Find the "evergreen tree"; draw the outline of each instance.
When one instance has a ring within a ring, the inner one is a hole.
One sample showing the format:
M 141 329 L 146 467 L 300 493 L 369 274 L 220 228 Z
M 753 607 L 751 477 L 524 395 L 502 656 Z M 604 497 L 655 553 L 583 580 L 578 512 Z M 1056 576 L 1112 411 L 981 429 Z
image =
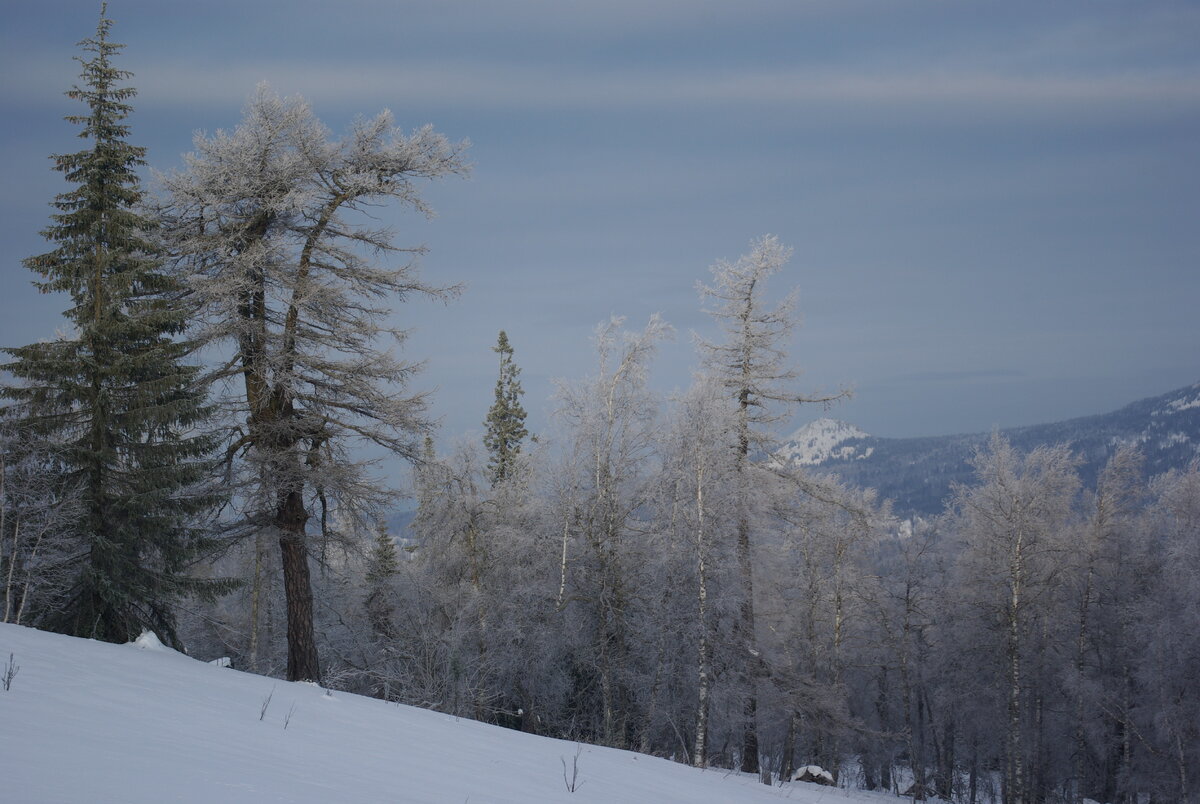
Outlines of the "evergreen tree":
M 395 542 L 382 524 L 378 528 L 377 536 L 368 556 L 365 578 L 367 589 L 365 603 L 373 634 L 378 639 L 394 639 L 394 606 L 390 593 L 390 584 L 400 567 Z
M 95 35 L 83 41 L 81 84 L 65 94 L 87 105 L 87 114 L 67 116 L 90 145 L 82 151 L 53 157 L 56 167 L 75 187 L 55 198 L 57 212 L 43 235 L 57 247 L 24 263 L 45 279 L 34 283 L 44 292 L 68 292 L 72 302 L 65 314 L 75 332 L 57 340 L 3 350 L 15 360 L 3 367 L 21 381 L 2 390 L 28 431 L 54 444 L 66 484 L 80 493 L 79 513 L 70 532 L 77 544 L 61 569 L 73 578 L 63 604 L 39 613 L 38 622 L 46 628 L 121 643 L 150 627 L 168 642 L 176 642 L 171 603 L 186 593 L 217 593 L 223 584 L 189 578 L 187 568 L 204 544 L 201 532 L 190 524 L 216 500 L 200 488 L 209 471 L 213 440 L 194 431 L 209 413 L 197 384 L 197 367 L 183 364 L 189 347 L 173 338 L 185 324 L 175 281 L 162 271 L 149 221 L 136 212 L 142 196 L 136 168 L 143 164 L 145 150 L 126 141 L 133 88 L 120 85 L 132 74 L 112 66 L 112 58 L 123 46 L 109 41 L 111 22 L 102 12 Z
M 494 351 L 499 354 L 499 373 L 495 390 L 495 400 L 489 411 L 486 421 L 487 431 L 484 437 L 484 443 L 490 454 L 488 466 L 494 485 L 503 481 L 513 472 L 516 456 L 520 453 L 521 443 L 528 433 L 523 423 L 527 415 L 520 402 L 523 391 L 518 378 L 520 370 L 513 361 L 513 350 L 510 345 L 505 331 L 501 330 Z

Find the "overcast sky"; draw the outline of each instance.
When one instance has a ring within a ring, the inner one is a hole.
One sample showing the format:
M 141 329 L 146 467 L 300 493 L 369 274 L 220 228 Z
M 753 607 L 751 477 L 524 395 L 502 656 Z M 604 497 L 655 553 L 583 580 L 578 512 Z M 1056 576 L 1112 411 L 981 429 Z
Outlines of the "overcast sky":
M 481 429 L 495 379 L 495 334 L 507 329 L 522 371 L 533 430 L 548 426 L 553 377 L 582 377 L 592 366 L 589 336 L 596 323 L 616 313 L 636 327 L 659 311 L 680 333 L 656 361 L 654 384 L 666 393 L 686 385 L 696 364 L 689 332 L 712 333 L 693 288 L 714 261 L 743 254 L 752 238 L 774 233 L 796 253 L 771 294 L 799 286 L 803 324 L 790 347 L 805 392 L 853 386 L 857 396 L 830 413 L 877 435 L 897 437 L 984 430 L 1102 412 L 1200 379 L 1200 5 L 1193 2 L 805 0 L 722 2 L 643 0 L 484 2 L 110 0 L 114 40 L 128 45 L 117 64 L 136 73 L 132 142 L 146 146 L 154 169 L 175 169 L 196 131 L 234 127 L 255 84 L 265 80 L 282 94 L 302 94 L 335 133 L 356 116 L 390 108 L 405 129 L 430 123 L 454 140 L 470 138 L 473 175 L 428 187 L 437 219 L 392 214 L 400 244 L 429 246 L 422 273 L 430 283 L 467 283 L 467 293 L 450 307 L 414 302 L 397 310 L 398 320 L 415 328 L 405 356 L 429 360 L 418 386 L 434 388 L 446 438 Z M 80 147 L 63 116 L 80 110 L 61 93 L 77 80 L 76 42 L 95 31 L 99 2 L 8 0 L 0 30 L 0 346 L 53 337 L 65 302 L 37 294 L 19 260 L 47 249 L 37 233 L 48 223 L 49 201 L 66 187 L 46 156 Z M 801 409 L 791 427 L 824 414 Z

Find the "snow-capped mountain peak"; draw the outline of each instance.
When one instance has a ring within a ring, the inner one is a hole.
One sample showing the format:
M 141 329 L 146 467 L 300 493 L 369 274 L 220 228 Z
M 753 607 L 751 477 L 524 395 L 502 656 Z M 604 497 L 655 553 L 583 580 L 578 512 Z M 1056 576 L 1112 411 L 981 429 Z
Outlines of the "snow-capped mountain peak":
M 773 454 L 773 458 L 780 463 L 790 463 L 800 465 L 815 465 L 831 459 L 847 460 L 856 457 L 867 457 L 871 451 L 871 447 L 859 455 L 857 447 L 845 442 L 866 438 L 870 435 L 851 424 L 830 418 L 821 418 L 794 431 Z

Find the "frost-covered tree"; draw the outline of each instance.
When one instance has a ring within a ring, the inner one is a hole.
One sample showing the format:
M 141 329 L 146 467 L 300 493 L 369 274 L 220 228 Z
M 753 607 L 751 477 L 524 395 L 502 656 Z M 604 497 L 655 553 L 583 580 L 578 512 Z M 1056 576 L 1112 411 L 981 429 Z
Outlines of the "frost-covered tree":
M 575 631 L 587 642 L 576 651 L 578 693 L 588 710 L 580 713 L 586 728 L 607 745 L 627 746 L 635 728 L 631 666 L 634 656 L 635 607 L 646 604 L 640 583 L 645 565 L 644 541 L 637 538 L 638 518 L 649 498 L 655 449 L 656 400 L 647 388 L 648 364 L 658 344 L 672 329 L 655 314 L 641 332 L 624 332 L 620 317 L 597 326 L 595 339 L 598 362 L 597 372 L 583 381 L 559 384 L 557 415 L 565 431 L 566 447 L 558 507 L 562 524 L 560 605 Z
M 723 753 L 729 733 L 726 710 L 741 686 L 735 672 L 729 672 L 730 631 L 737 614 L 737 579 L 732 543 L 721 537 L 731 528 L 734 454 L 728 447 L 733 405 L 720 388 L 700 377 L 687 392 L 672 400 L 654 434 L 655 468 L 646 501 L 630 525 L 631 532 L 638 535 L 638 581 L 630 586 L 634 598 L 644 598 L 635 624 L 642 655 L 636 659 L 637 677 L 633 679 L 641 722 L 637 750 L 680 755 L 698 768 L 726 758 Z
M 829 402 L 845 395 L 803 397 L 791 387 L 799 372 L 787 365 L 786 343 L 794 327 L 795 291 L 774 307 L 765 300 L 766 281 L 784 267 L 792 252 L 768 235 L 752 243 L 750 251 L 735 262 L 721 261 L 712 266 L 713 285 L 697 284 L 700 295 L 725 334 L 722 342 L 699 341 L 706 371 L 736 400 L 737 412 L 734 447 L 738 454 L 741 490 L 745 493 L 752 448 L 764 449 L 772 438 L 763 426 L 780 420 L 799 404 L 809 402 Z M 736 536 L 738 563 L 742 578 L 741 638 L 744 642 L 747 665 L 753 669 L 760 663 L 754 612 L 754 588 L 750 517 L 748 510 L 739 517 Z M 758 772 L 757 697 L 752 684 L 743 705 L 746 723 L 742 751 L 742 771 Z
M 133 88 L 123 85 L 131 74 L 112 65 L 122 46 L 109 40 L 112 21 L 102 13 L 95 35 L 83 41 L 81 83 L 66 94 L 86 105 L 86 113 L 67 117 L 88 144 L 82 151 L 54 156 L 55 166 L 75 187 L 56 198 L 52 225 L 42 233 L 56 248 L 26 260 L 24 265 L 41 276 L 40 290 L 70 294 L 71 306 L 64 312 L 72 331 L 58 339 L 5 350 L 14 360 L 3 368 L 21 381 L 2 391 L 15 405 L 21 427 L 53 447 L 53 463 L 65 486 L 78 496 L 77 516 L 68 528 L 75 545 L 57 570 L 73 578 L 62 600 L 36 614 L 39 625 L 80 636 L 123 642 L 151 628 L 169 643 L 176 643 L 173 604 L 182 594 L 215 594 L 224 584 L 190 578 L 188 568 L 206 542 L 195 520 L 218 501 L 202 487 L 212 468 L 213 439 L 196 431 L 209 414 L 196 366 L 186 364 L 190 347 L 177 339 L 187 323 L 176 282 L 164 272 L 150 221 L 137 212 L 143 195 L 137 173 L 146 151 L 126 141 Z
M 953 505 L 955 528 L 965 543 L 959 566 L 962 602 L 978 619 L 987 647 L 979 646 L 979 656 L 999 673 L 994 716 L 1003 726 L 1003 784 L 1005 804 L 1025 804 L 1045 795 L 1037 770 L 1042 753 L 1048 685 L 1045 663 L 1055 612 L 1056 577 L 1061 572 L 1078 484 L 1074 458 L 1065 447 L 1039 448 L 1023 456 L 997 434 L 974 459 L 979 485 L 956 488 Z
M 1138 651 L 1133 625 L 1137 611 L 1144 605 L 1148 581 L 1156 580 L 1146 559 L 1146 528 L 1141 515 L 1147 491 L 1142 472 L 1142 458 L 1136 447 L 1122 446 L 1113 453 L 1097 479 L 1095 489 L 1087 494 L 1086 519 L 1079 524 L 1068 559 L 1068 626 L 1063 636 L 1069 638 L 1072 665 L 1063 672 L 1072 702 L 1072 766 L 1076 802 L 1088 798 L 1107 801 L 1118 800 L 1118 786 L 1129 779 L 1131 758 L 1123 749 L 1121 734 L 1131 734 L 1129 693 Z
M 1133 801 L 1138 792 L 1149 791 L 1155 800 L 1190 802 L 1200 801 L 1200 645 L 1194 635 L 1200 632 L 1200 498 L 1200 462 L 1193 462 L 1186 471 L 1172 470 L 1152 485 L 1153 501 L 1147 513 L 1147 525 L 1154 544 L 1138 550 L 1120 602 L 1126 606 L 1135 605 L 1139 614 L 1125 623 L 1136 633 L 1136 657 L 1131 674 L 1122 679 L 1122 693 L 1108 704 L 1123 724 L 1121 753 L 1125 759 L 1118 800 Z
M 489 452 L 488 468 L 491 473 L 493 484 L 503 482 L 513 471 L 524 439 L 529 435 L 524 425 L 526 413 L 520 402 L 523 392 L 519 379 L 520 370 L 513 360 L 513 350 L 503 329 L 499 334 L 497 344 L 493 349 L 499 356 L 499 369 L 495 392 L 495 399 L 485 422 L 487 428 L 484 438 L 484 443 Z
M 75 529 L 80 517 L 78 488 L 66 481 L 64 467 L 51 443 L 20 426 L 20 421 L 13 416 L 0 414 L 0 587 L 3 591 L 0 621 L 23 624 L 27 613 L 57 610 L 76 580 L 71 568 L 71 556 L 78 552 L 78 541 Z
M 190 295 L 198 316 L 195 336 L 229 358 L 214 374 L 230 392 L 223 402 L 238 421 L 229 446 L 229 459 L 244 458 L 242 498 L 251 502 L 253 528 L 278 537 L 287 603 L 288 679 L 319 679 L 320 671 L 314 631 L 308 524 L 314 515 L 328 539 L 369 521 L 388 493 L 356 450 L 368 443 L 404 458 L 417 458 L 421 435 L 429 429 L 426 396 L 406 389 L 418 365 L 397 360 L 384 342 L 404 338 L 389 321 L 392 305 L 416 294 L 443 299 L 454 292 L 421 282 L 411 259 L 384 265 L 379 256 L 394 258 L 406 250 L 395 245 L 390 230 L 367 227 L 365 209 L 391 201 L 428 214 L 417 187 L 422 180 L 465 173 L 464 144 L 454 145 L 428 126 L 408 135 L 394 128 L 390 113 L 356 121 L 345 138 L 335 141 L 301 98 L 283 99 L 261 86 L 251 99 L 236 130 L 198 138 L 184 170 L 164 178 L 169 201 L 163 211 L 173 252 L 190 276 Z

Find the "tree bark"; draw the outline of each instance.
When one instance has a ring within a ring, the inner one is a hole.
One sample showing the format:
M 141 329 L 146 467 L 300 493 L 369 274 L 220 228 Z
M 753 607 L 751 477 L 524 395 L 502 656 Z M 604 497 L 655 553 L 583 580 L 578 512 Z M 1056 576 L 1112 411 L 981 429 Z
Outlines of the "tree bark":
M 314 633 L 313 600 L 304 527 L 308 517 L 300 491 L 291 491 L 286 493 L 277 513 L 277 524 L 279 528 L 287 614 L 288 651 L 287 676 L 289 681 L 320 681 L 319 662 Z

